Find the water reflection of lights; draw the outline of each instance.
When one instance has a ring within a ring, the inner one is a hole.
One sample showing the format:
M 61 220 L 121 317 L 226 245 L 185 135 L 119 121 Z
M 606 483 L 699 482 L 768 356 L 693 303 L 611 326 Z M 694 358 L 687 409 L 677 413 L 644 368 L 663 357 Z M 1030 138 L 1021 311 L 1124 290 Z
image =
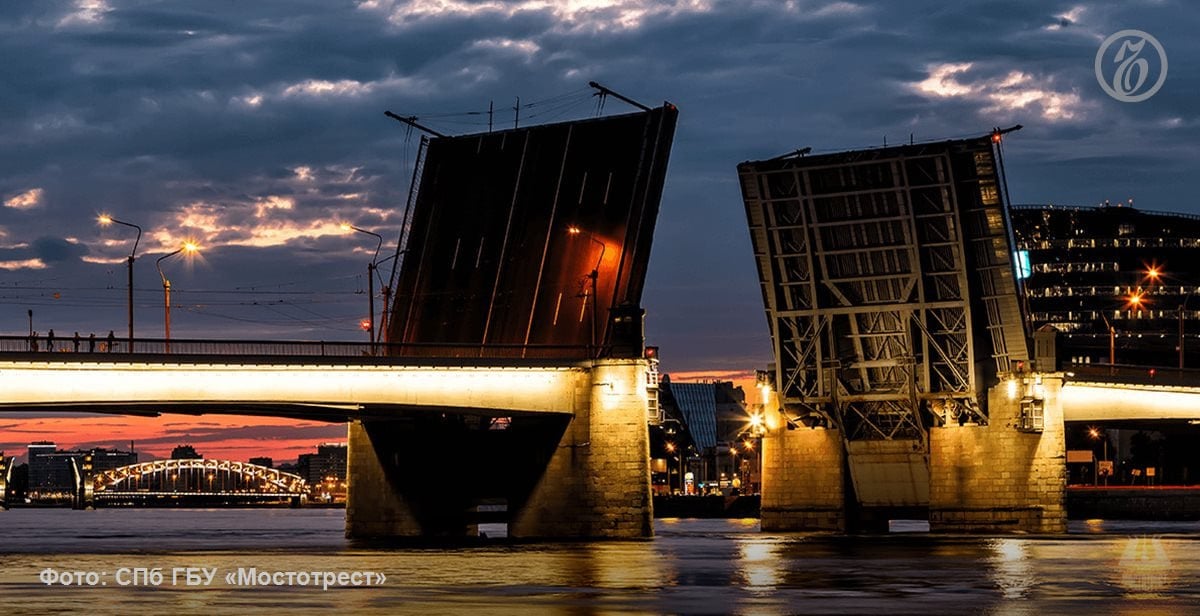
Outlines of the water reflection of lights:
M 998 539 L 989 543 L 993 553 L 989 560 L 993 568 L 993 576 L 994 580 L 1006 599 L 1026 597 L 1031 588 L 1034 578 L 1028 550 L 1028 541 L 1016 539 Z
M 778 552 L 778 540 L 764 537 L 747 537 L 739 539 L 738 544 L 739 553 L 738 564 L 745 586 L 756 591 L 763 591 L 774 590 L 781 582 L 781 573 L 779 569 L 781 558 Z
M 602 588 L 616 589 L 661 588 L 666 584 L 671 574 L 663 570 L 661 561 L 652 550 L 645 550 L 637 542 L 619 543 L 597 543 L 585 552 L 586 558 L 580 565 L 590 570 L 590 578 L 593 584 Z
M 1150 597 L 1160 596 L 1174 584 L 1175 576 L 1171 569 L 1171 563 L 1162 540 L 1157 537 L 1130 537 L 1126 542 L 1124 551 L 1117 565 L 1117 584 L 1133 596 Z

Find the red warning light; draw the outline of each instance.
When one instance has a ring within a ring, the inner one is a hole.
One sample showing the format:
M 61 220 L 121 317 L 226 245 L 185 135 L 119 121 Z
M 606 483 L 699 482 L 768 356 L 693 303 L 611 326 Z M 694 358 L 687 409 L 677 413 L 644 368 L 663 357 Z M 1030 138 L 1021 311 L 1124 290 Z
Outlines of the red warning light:
M 644 357 L 647 359 L 658 359 L 658 346 L 647 346 L 645 348 Z

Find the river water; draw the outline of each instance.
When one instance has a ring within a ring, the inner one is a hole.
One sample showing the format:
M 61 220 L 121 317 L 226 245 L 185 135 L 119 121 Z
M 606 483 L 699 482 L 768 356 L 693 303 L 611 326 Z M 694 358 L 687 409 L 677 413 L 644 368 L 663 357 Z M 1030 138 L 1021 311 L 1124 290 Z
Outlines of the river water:
M 0 513 L 0 613 L 115 612 L 126 614 L 240 613 L 256 609 L 293 614 L 362 613 L 479 614 L 622 614 L 626 613 L 743 614 L 1173 614 L 1200 613 L 1200 523 L 1072 522 L 1070 535 L 1051 537 L 1018 536 L 996 537 L 930 535 L 920 523 L 898 523 L 888 535 L 763 534 L 756 520 L 657 520 L 654 540 L 518 544 L 497 541 L 467 546 L 403 547 L 358 544 L 344 539 L 342 509 L 104 509 L 93 511 L 18 509 Z M 345 572 L 347 585 L 324 589 L 298 572 Z M 63 573 L 84 572 L 83 585 L 63 585 Z M 209 585 L 187 586 L 189 566 L 196 581 L 213 571 Z M 161 578 L 137 573 L 137 568 L 160 569 Z M 354 572 L 364 585 L 352 585 Z

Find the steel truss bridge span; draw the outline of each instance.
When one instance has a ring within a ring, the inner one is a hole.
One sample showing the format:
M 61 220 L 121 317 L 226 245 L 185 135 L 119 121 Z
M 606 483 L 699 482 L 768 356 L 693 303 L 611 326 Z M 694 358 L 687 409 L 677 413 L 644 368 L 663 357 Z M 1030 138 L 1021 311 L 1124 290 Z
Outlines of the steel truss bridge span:
M 288 497 L 299 497 L 307 493 L 307 484 L 300 476 L 278 470 L 244 462 L 209 459 L 171 459 L 150 461 L 97 472 L 93 475 L 91 482 L 95 497 L 198 496 L 227 497 L 247 497 L 253 495 Z

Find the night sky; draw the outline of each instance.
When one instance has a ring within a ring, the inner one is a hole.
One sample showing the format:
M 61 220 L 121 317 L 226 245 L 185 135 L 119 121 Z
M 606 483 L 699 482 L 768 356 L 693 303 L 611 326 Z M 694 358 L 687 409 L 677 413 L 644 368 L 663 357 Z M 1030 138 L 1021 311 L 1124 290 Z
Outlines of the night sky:
M 764 368 L 771 354 L 734 166 L 811 145 L 817 152 L 983 134 L 995 126 L 1024 125 L 1003 147 L 1013 203 L 1093 204 L 1134 198 L 1136 208 L 1200 214 L 1190 182 L 1198 167 L 1200 7 L 1186 2 L 886 2 L 553 0 L 304 0 L 208 3 L 128 0 L 5 0 L 0 12 L 0 334 L 24 335 L 32 308 L 35 329 L 63 335 L 126 331 L 124 259 L 131 247 L 132 229 L 96 225 L 103 212 L 145 228 L 136 269 L 138 335 L 162 336 L 162 291 L 153 261 L 190 238 L 202 245 L 202 259 L 165 262 L 173 289 L 172 336 L 366 340 L 356 323 L 366 315 L 366 265 L 376 247 L 373 238 L 340 230 L 343 220 L 380 233 L 394 249 L 419 137 L 382 113 L 414 114 L 439 131 L 458 134 L 486 129 L 488 103 L 493 100 L 497 127 L 512 126 L 515 99 L 521 97 L 521 123 L 591 117 L 599 110 L 585 83 L 592 79 L 650 105 L 669 99 L 681 111 L 645 293 L 648 343 L 660 345 L 666 370 L 693 373 Z M 1145 30 L 1161 41 L 1169 58 L 1169 76 L 1159 93 L 1141 103 L 1120 103 L 1103 93 L 1093 72 L 1094 55 L 1105 36 L 1128 27 Z M 31 423 L 0 421 L 0 449 L 24 447 Z M 308 425 L 275 426 L 273 443 L 320 441 Z M 245 421 L 220 419 L 232 438 L 245 438 Z M 221 427 L 193 422 L 214 444 Z M 603 113 L 631 110 L 610 98 Z

